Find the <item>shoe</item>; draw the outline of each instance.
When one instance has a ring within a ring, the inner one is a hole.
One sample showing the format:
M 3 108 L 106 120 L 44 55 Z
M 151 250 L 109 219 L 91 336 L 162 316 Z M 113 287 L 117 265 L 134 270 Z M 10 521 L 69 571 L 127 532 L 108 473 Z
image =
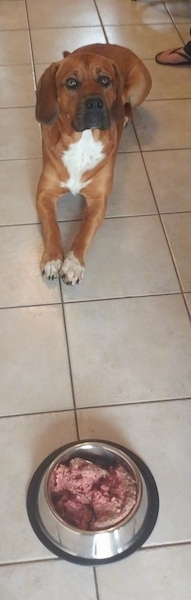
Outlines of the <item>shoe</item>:
M 183 47 L 175 49 L 170 49 L 156 55 L 155 59 L 158 64 L 174 66 L 187 65 L 191 64 L 191 57 L 189 57 L 185 52 Z

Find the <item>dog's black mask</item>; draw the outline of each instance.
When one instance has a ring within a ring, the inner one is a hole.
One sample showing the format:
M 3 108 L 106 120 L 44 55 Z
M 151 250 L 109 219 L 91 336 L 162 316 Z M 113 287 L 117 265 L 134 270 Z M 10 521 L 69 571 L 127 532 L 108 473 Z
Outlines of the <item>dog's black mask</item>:
M 85 99 L 81 104 L 74 120 L 72 124 L 73 128 L 77 131 L 83 131 L 87 129 L 91 129 L 96 128 L 102 130 L 107 130 L 110 126 L 110 117 L 107 108 L 103 99 L 99 96 L 90 96 Z

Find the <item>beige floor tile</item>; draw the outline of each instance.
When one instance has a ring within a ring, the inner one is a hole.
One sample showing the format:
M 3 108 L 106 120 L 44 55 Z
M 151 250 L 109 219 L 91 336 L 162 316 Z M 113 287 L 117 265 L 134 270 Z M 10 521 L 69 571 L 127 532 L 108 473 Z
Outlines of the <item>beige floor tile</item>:
M 60 305 L 54 306 L 22 308 L 5 310 L 0 311 L 1 328 L 0 332 L 3 354 L 0 367 L 1 371 L 1 390 L 0 411 L 1 415 L 21 414 L 44 411 L 68 409 L 73 407 L 66 343 L 63 321 L 62 309 Z M 48 322 L 51 326 L 47 327 Z
M 1 197 L 0 210 L 0 219 L 1 225 L 10 225 L 19 224 L 34 223 L 38 221 L 38 219 L 35 207 L 35 200 L 37 184 L 41 169 L 41 159 L 30 159 L 26 160 L 14 160 L 0 161 L 0 193 Z
M 9 562 L 47 558 L 53 556 L 41 543 L 35 535 L 28 519 L 26 507 L 26 496 L 29 483 L 32 476 L 38 466 L 44 458 L 57 448 L 76 439 L 76 432 L 73 411 L 38 415 L 31 415 L 0 420 L 0 440 L 1 450 L 0 454 L 1 472 L 3 483 L 0 500 L 1 506 L 0 516 L 1 526 L 1 536 L 3 540 L 0 549 L 0 562 Z M 37 595 L 38 584 L 34 591 Z M 12 600 L 10 595 L 6 600 Z
M 106 26 L 105 29 L 108 40 L 111 43 L 122 45 L 129 48 L 142 59 L 147 59 L 154 58 L 156 54 L 164 48 L 174 46 L 176 47 L 181 45 L 181 39 L 172 24 L 154 25 L 136 25 Z
M 168 598 L 189 600 L 190 596 L 191 577 L 190 576 L 190 546 L 183 545 L 175 547 L 160 548 L 141 551 L 135 554 L 124 561 L 110 565 L 106 568 L 100 566 L 97 570 L 98 586 L 101 600 L 116 600 L 116 598 L 126 599 L 128 589 L 128 600 L 146 600 L 150 597 L 154 600 L 170 600 Z
M 190 167 L 191 161 L 191 150 L 165 150 L 167 151 L 147 152 L 144 153 L 144 158 L 151 183 L 159 209 L 160 213 L 166 213 L 187 211 L 191 211 L 191 197 L 190 193 L 191 185 L 191 171 Z
M 97 0 L 97 4 L 103 24 L 106 25 L 143 24 L 148 23 L 170 23 L 171 21 L 169 15 L 162 2 L 153 3 L 137 0 L 136 3 L 129 0 L 109 0 Z
M 179 287 L 168 249 L 158 216 L 142 217 L 116 219 L 107 219 L 102 226 L 92 244 L 86 263 L 86 275 L 81 285 L 74 288 L 62 284 L 63 297 L 65 301 L 72 301 L 142 295 L 178 292 Z M 64 247 L 69 248 L 68 240 L 75 236 L 75 230 L 79 225 L 72 223 L 68 229 L 68 224 L 62 224 L 63 237 L 67 240 Z
M 40 130 L 39 126 L 35 120 L 34 112 L 34 108 L 9 108 L 0 110 L 0 135 L 1 139 L 0 152 L 0 160 L 8 159 L 37 158 L 41 156 L 41 145 Z
M 1 600 L 12 600 L 12 594 L 13 590 L 18 596 L 20 600 L 25 600 L 26 596 L 26 589 L 31 600 L 44 600 L 45 597 L 51 597 L 55 600 L 60 600 L 62 594 L 64 589 L 64 594 L 70 600 L 84 600 L 84 598 L 91 600 L 96 600 L 96 595 L 93 572 L 93 569 L 85 567 L 73 565 L 63 561 L 52 560 L 39 563 L 35 563 L 22 565 L 1 567 L 0 571 L 1 581 Z
M 157 212 L 156 206 L 153 197 L 140 153 L 127 153 L 118 155 L 116 163 L 113 188 L 108 204 L 107 216 L 123 216 L 147 214 L 153 214 Z M 137 178 L 137 173 L 139 173 L 139 178 Z
M 190 317 L 191 315 L 191 293 L 187 293 L 189 294 L 185 294 L 185 297 L 189 312 L 190 312 Z
M 45 63 L 41 64 L 36 64 L 35 66 L 35 70 L 36 78 L 37 82 L 38 82 L 41 76 L 49 65 L 51 63 Z M 62 56 L 60 56 L 60 59 L 62 59 Z
M 176 26 L 177 29 L 185 44 L 190 40 L 190 21 L 189 19 L 189 23 L 184 23 L 186 24 L 181 23 L 177 23 Z M 181 43 L 180 46 L 182 45 Z
M 129 123 L 127 127 L 123 130 L 121 139 L 119 144 L 119 148 L 118 152 L 120 153 L 133 152 L 139 152 L 140 149 L 139 146 L 132 123 Z M 136 111 L 136 108 L 133 113 L 133 116 Z
M 60 293 L 57 281 L 45 283 L 42 278 L 39 265 L 43 246 L 40 226 L 36 225 L 20 225 L 22 226 L 0 227 L 0 234 L 1 268 L 0 293 L 0 307 L 9 307 L 38 304 L 47 304 L 60 302 Z
M 2 66 L 9 65 L 22 65 L 31 63 L 30 55 L 29 42 L 29 36 L 27 31 L 18 30 L 12 31 L 0 31 L 0 63 Z
M 184 100 L 176 100 L 146 101 L 143 106 L 137 108 L 134 117 L 134 122 L 136 130 L 142 150 L 160 150 L 188 148 L 191 146 L 190 135 L 188 124 L 191 118 L 191 105 L 190 100 L 186 99 Z
M 163 217 L 163 221 L 169 242 L 178 272 L 184 292 L 188 292 L 191 291 L 191 267 L 190 269 L 191 261 L 191 212 L 186 214 L 164 215 Z
M 60 221 L 64 221 L 81 220 L 86 203 L 85 202 L 84 198 L 79 194 L 75 196 L 71 195 L 73 194 L 67 193 L 69 194 L 65 194 L 58 200 L 57 207 L 57 220 Z
M 188 517 L 191 488 L 189 475 L 190 465 L 189 459 L 191 448 L 191 438 L 190 434 L 191 420 L 191 400 L 184 400 L 168 402 L 158 402 L 125 406 L 78 410 L 78 424 L 81 439 L 103 439 L 113 441 L 131 449 L 144 460 L 155 477 L 159 492 L 160 506 L 158 519 L 150 538 L 146 541 L 147 546 L 163 543 L 174 543 L 178 541 L 191 541 L 191 527 L 188 523 Z M 187 494 L 182 493 L 187 488 Z
M 31 29 L 40 29 L 58 27 L 69 27 L 92 26 L 100 25 L 100 22 L 96 8 L 93 0 L 84 0 L 80 5 L 76 4 L 76 0 L 58 0 L 40 0 L 27 0 L 29 15 L 29 21 Z
M 25 4 L 26 4 L 24 0 L 1 0 L 0 4 L 1 4 L 0 26 L 0 30 L 27 29 L 27 20 L 26 9 Z
M 175 23 L 184 23 L 188 22 L 187 28 L 188 26 L 190 26 L 191 20 L 191 5 L 189 1 L 187 0 L 179 1 L 175 0 L 172 0 L 165 2 L 165 4 L 172 18 Z
M 35 100 L 34 85 L 31 67 L 28 65 L 20 66 L 10 66 L 0 67 L 0 83 L 1 87 L 0 108 L 5 107 L 21 107 L 32 106 L 35 104 Z
M 127 299 L 89 303 L 67 304 L 65 307 L 69 339 L 72 368 L 77 407 L 97 406 L 130 402 L 140 402 L 174 398 L 189 397 L 191 393 L 191 329 L 188 315 L 183 301 L 180 296 L 165 296 Z
M 168 66 L 160 65 L 156 63 L 154 59 L 144 61 L 151 75 L 152 79 L 152 86 L 151 90 L 149 94 L 149 100 L 177 99 L 178 98 L 191 98 L 191 80 L 189 76 L 188 69 L 178 66 L 174 69 Z
M 105 38 L 101 27 L 72 27 L 74 28 L 56 29 L 50 29 L 32 30 L 31 34 L 32 38 L 32 43 L 35 63 L 50 63 L 55 60 L 61 60 L 63 51 L 66 50 L 72 51 L 84 45 L 98 42 L 99 43 L 105 43 Z

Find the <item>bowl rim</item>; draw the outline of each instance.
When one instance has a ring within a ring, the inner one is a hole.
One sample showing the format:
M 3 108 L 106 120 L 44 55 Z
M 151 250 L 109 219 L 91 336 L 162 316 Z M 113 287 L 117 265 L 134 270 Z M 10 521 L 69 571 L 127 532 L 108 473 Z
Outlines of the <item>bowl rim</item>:
M 134 505 L 127 515 L 109 527 L 101 528 L 94 530 L 83 530 L 70 524 L 70 523 L 61 518 L 54 508 L 54 506 L 50 498 L 48 487 L 50 477 L 55 467 L 62 463 L 62 458 L 65 454 L 67 459 L 67 454 L 72 447 L 68 448 L 63 452 L 60 453 L 50 464 L 46 472 L 44 483 L 44 493 L 49 508 L 54 518 L 60 522 L 65 528 L 72 530 L 76 532 L 83 533 L 83 535 L 91 537 L 97 534 L 109 533 L 123 526 L 131 520 L 139 508 L 142 496 L 142 484 L 139 471 L 134 461 L 118 448 L 113 448 L 107 443 L 101 443 L 97 440 L 91 442 L 92 446 L 101 448 L 103 447 L 117 457 L 112 459 L 121 464 L 120 459 L 122 459 L 130 468 L 134 476 L 137 489 L 137 494 L 136 501 Z M 86 442 L 84 440 L 77 442 L 73 448 L 76 449 L 76 455 L 82 449 L 84 448 L 86 453 L 86 447 L 90 442 Z M 91 460 L 90 458 L 86 459 L 84 455 L 84 460 Z M 73 455 L 70 460 L 75 457 Z M 90 454 L 91 450 L 89 450 Z
M 93 558 L 88 559 L 80 556 L 75 556 L 57 546 L 48 535 L 41 520 L 38 508 L 38 496 L 41 483 L 47 469 L 50 464 L 60 453 L 66 449 L 76 445 L 78 441 L 68 443 L 58 448 L 49 454 L 39 465 L 33 475 L 28 488 L 26 501 L 28 517 L 34 532 L 43 545 L 52 553 L 58 557 L 75 564 L 87 566 L 93 566 L 115 562 L 131 555 L 143 545 L 150 535 L 156 523 L 159 510 L 159 495 L 157 486 L 154 478 L 150 470 L 141 458 L 128 448 L 117 443 L 105 440 L 91 439 L 86 439 L 81 441 L 87 443 L 91 443 L 95 442 L 104 443 L 121 450 L 126 454 L 134 461 L 144 480 L 146 486 L 148 503 L 147 509 L 144 521 L 132 545 L 120 553 L 108 558 L 95 559 Z

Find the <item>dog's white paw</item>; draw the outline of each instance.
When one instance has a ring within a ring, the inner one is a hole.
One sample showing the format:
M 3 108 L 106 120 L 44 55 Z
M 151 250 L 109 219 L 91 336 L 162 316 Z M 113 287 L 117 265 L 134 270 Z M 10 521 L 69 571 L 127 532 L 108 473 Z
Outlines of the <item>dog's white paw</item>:
M 42 269 L 42 275 L 45 275 L 46 278 L 50 280 L 51 279 L 53 280 L 59 276 L 59 272 L 62 265 L 62 261 L 59 259 L 55 260 L 48 261 L 46 262 Z
M 60 276 L 67 285 L 71 285 L 78 284 L 83 278 L 85 270 L 85 268 L 74 255 L 73 251 L 70 251 L 66 257 L 63 263 L 59 273 Z

